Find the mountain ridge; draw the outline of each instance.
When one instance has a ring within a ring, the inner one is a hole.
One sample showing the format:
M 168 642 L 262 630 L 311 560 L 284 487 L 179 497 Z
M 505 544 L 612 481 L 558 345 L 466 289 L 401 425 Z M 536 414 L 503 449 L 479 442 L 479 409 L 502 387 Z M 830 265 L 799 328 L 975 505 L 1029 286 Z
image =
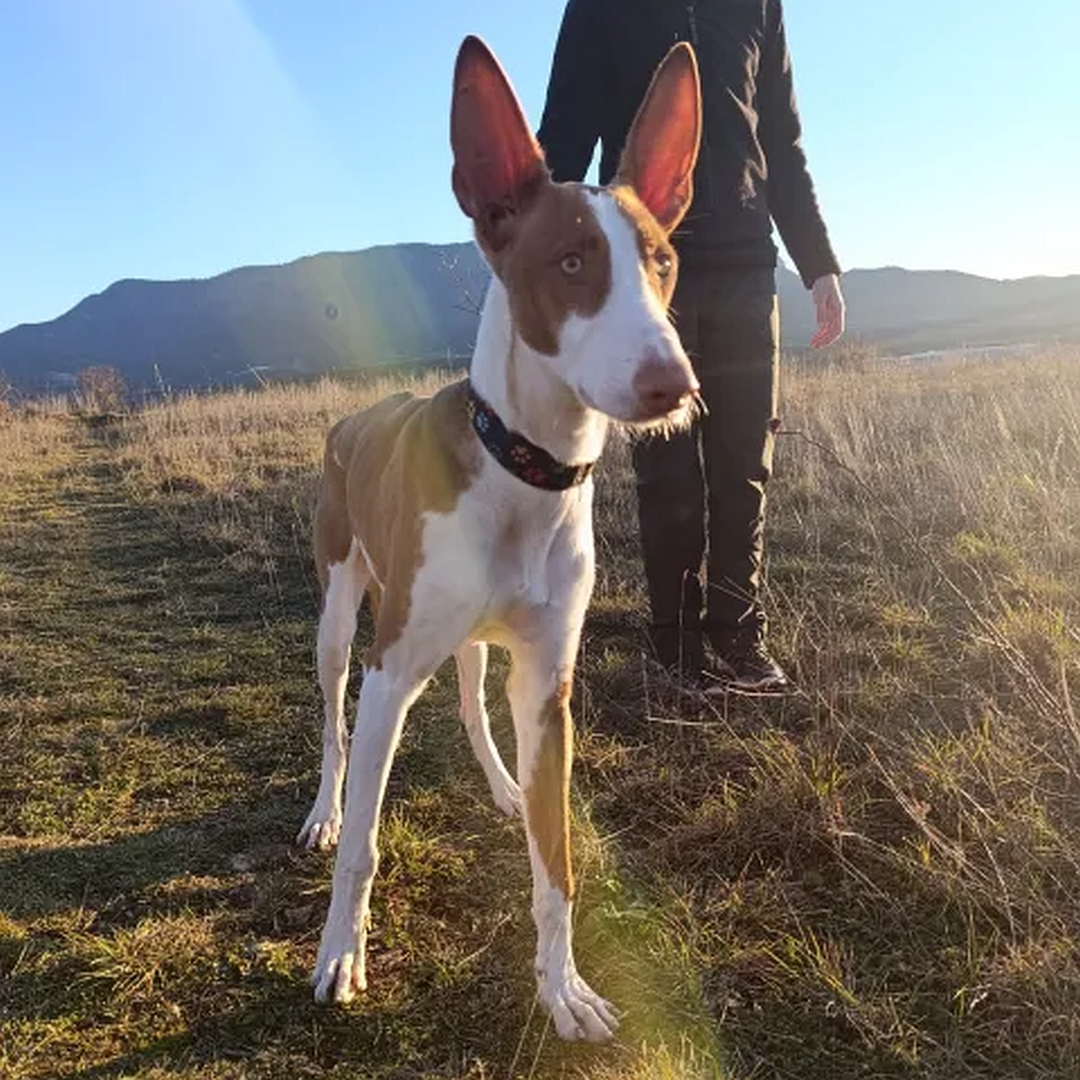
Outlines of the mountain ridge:
M 124 278 L 86 297 L 56 319 L 16 326 L 0 334 L 0 370 L 15 386 L 34 391 L 65 388 L 85 366 L 115 367 L 134 390 L 164 384 L 176 390 L 251 382 L 263 377 L 310 377 L 323 372 L 456 359 L 470 355 L 488 270 L 472 242 L 444 244 L 414 242 L 304 255 L 287 263 L 235 267 L 212 277 L 170 280 Z M 1080 339 L 1080 275 L 992 279 L 953 270 L 910 270 L 893 266 L 849 271 L 843 277 L 850 335 L 873 341 L 886 353 Z M 804 348 L 813 332 L 813 305 L 796 275 L 782 265 L 776 270 L 785 348 Z

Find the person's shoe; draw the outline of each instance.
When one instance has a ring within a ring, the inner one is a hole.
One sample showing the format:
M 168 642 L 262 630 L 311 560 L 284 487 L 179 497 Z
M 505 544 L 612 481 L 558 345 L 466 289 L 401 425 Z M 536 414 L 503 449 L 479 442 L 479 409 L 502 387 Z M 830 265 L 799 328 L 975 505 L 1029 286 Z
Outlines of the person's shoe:
M 792 691 L 793 686 L 787 675 L 769 652 L 763 641 L 758 640 L 745 644 L 732 645 L 716 652 L 715 674 L 710 670 L 705 694 L 721 694 L 727 692 L 783 694 Z

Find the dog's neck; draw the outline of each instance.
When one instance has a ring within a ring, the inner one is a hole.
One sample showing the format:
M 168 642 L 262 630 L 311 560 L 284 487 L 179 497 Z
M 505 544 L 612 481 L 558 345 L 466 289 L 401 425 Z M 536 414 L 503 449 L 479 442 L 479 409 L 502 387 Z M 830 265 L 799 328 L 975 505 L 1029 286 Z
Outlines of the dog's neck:
M 508 429 L 518 432 L 560 461 L 569 464 L 596 461 L 603 447 L 609 424 L 608 418 L 583 404 L 569 386 L 553 372 L 547 359 L 528 346 L 514 327 L 508 295 L 498 276 L 492 276 L 483 307 L 469 376 L 476 390 L 498 415 Z

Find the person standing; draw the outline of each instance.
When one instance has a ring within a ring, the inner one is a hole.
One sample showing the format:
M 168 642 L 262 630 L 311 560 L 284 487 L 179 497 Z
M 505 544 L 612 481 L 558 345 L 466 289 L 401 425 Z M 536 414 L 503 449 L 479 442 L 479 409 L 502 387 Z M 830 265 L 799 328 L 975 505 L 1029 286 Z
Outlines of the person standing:
M 671 314 L 699 378 L 705 411 L 689 431 L 636 441 L 633 448 L 643 560 L 650 606 L 650 642 L 655 658 L 685 686 L 699 690 L 780 691 L 790 683 L 768 649 L 761 595 L 766 485 L 771 473 L 776 428 L 779 337 L 773 222 L 816 306 L 815 348 L 832 343 L 843 333 L 844 309 L 836 261 L 804 155 L 780 0 L 568 0 L 558 35 L 538 138 L 555 181 L 582 181 L 600 141 L 599 182 L 605 185 L 615 177 L 623 142 L 658 63 L 677 40 L 691 43 L 699 60 L 704 124 L 691 207 L 674 240 L 681 264 Z

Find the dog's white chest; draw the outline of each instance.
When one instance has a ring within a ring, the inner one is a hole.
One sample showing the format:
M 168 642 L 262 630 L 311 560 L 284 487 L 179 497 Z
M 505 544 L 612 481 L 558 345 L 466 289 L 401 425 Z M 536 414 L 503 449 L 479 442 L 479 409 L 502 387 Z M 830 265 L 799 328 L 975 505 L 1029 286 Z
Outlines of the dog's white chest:
M 518 625 L 529 612 L 575 609 L 589 598 L 592 582 L 591 486 L 573 492 L 570 497 L 556 501 L 546 492 L 530 492 L 515 504 L 493 498 L 483 483 L 463 495 L 455 514 L 444 516 L 430 515 L 425 524 L 425 561 L 444 587 L 472 600 L 483 598 L 477 621 L 477 635 L 493 641 L 501 637 L 497 628 Z

